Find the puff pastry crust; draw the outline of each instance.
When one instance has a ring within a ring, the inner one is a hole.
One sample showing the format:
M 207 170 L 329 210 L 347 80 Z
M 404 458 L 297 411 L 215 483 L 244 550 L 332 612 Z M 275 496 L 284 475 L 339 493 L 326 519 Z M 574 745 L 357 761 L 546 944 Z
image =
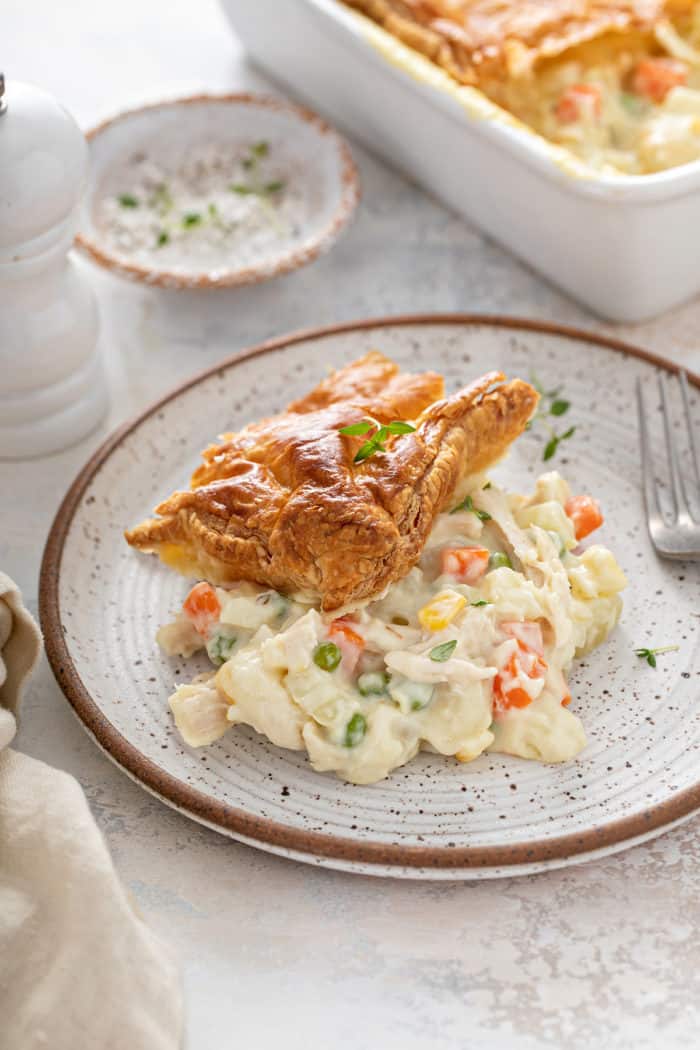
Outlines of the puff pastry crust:
M 323 381 L 305 397 L 291 403 L 283 413 L 227 435 L 203 452 L 203 463 L 193 472 L 191 489 L 175 493 L 157 507 L 155 516 L 125 533 L 129 545 L 154 553 L 182 572 L 219 584 L 248 579 L 288 593 L 302 593 L 319 600 L 324 610 L 331 611 L 368 600 L 405 575 L 418 559 L 437 513 L 445 507 L 463 476 L 481 471 L 502 456 L 533 414 L 539 395 L 523 380 L 505 381 L 501 372 L 491 372 L 446 398 L 442 377 L 436 373 L 408 374 L 374 350 Z M 369 415 L 381 423 L 412 419 L 416 432 L 389 437 L 385 450 L 357 465 L 352 460 L 364 438 L 343 436 L 338 430 Z
M 691 0 L 368 0 L 343 0 L 346 4 L 363 12 L 403 42 L 426 55 L 462 83 L 483 86 L 485 82 L 518 77 L 528 73 L 541 61 L 559 56 L 569 49 L 606 35 L 648 30 L 662 18 L 681 14 L 692 7 Z

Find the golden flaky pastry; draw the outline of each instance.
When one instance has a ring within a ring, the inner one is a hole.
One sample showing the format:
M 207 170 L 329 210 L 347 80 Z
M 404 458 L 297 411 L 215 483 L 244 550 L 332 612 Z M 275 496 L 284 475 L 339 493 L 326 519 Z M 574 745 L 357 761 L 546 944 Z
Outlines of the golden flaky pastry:
M 285 412 L 227 435 L 203 452 L 203 464 L 193 473 L 191 490 L 176 493 L 156 508 L 157 515 L 125 533 L 128 543 L 144 551 L 157 552 L 164 561 L 183 572 L 218 584 L 248 579 L 288 593 L 301 592 L 319 600 L 327 612 L 368 599 L 405 575 L 418 559 L 437 513 L 446 506 L 463 475 L 479 472 L 501 456 L 524 428 L 536 407 L 537 393 L 521 379 L 503 383 L 504 375 L 493 371 L 446 398 L 442 377 L 434 373 L 402 374 L 394 363 L 374 351 L 324 380 L 308 396 L 290 404 Z M 384 450 L 355 465 L 354 457 L 365 438 L 340 435 L 339 429 L 369 416 L 382 423 L 413 420 L 416 431 L 389 437 Z
M 625 34 L 648 31 L 663 18 L 674 17 L 690 10 L 694 0 L 532 0 L 379 0 L 344 0 L 348 5 L 361 11 L 403 42 L 426 55 L 460 82 L 487 88 L 495 80 L 522 77 L 544 60 L 558 57 L 576 46 L 608 36 L 619 37 L 623 44 Z

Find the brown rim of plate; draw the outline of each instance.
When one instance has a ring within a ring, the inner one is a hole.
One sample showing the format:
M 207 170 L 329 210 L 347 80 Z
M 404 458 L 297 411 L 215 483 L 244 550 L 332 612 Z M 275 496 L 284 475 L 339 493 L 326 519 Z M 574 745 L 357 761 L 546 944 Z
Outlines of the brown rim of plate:
M 158 797 L 198 821 L 223 832 L 281 850 L 349 862 L 403 868 L 471 869 L 527 865 L 559 860 L 613 846 L 657 830 L 687 816 L 700 807 L 700 782 L 669 800 L 625 818 L 579 833 L 512 846 L 450 847 L 422 847 L 370 841 L 365 842 L 302 830 L 254 816 L 218 801 L 183 783 L 144 756 L 115 729 L 89 694 L 75 668 L 65 641 L 58 596 L 62 552 L 71 521 L 93 478 L 112 453 L 133 430 L 165 404 L 213 374 L 252 357 L 272 353 L 292 345 L 340 333 L 392 326 L 455 325 L 494 327 L 568 337 L 630 355 L 677 374 L 681 368 L 661 357 L 613 338 L 558 324 L 508 317 L 468 314 L 422 314 L 370 319 L 299 331 L 238 352 L 186 381 L 119 428 L 100 446 L 77 476 L 61 504 L 49 532 L 40 570 L 39 608 L 47 655 L 57 681 L 90 735 L 116 764 Z M 700 390 L 700 376 L 687 372 L 688 381 Z
M 85 133 L 89 143 L 110 126 L 146 111 L 204 103 L 250 103 L 289 114 L 312 125 L 322 134 L 334 140 L 340 156 L 341 166 L 340 178 L 342 191 L 338 208 L 326 227 L 318 233 L 310 245 L 284 254 L 273 267 L 268 264 L 225 270 L 215 278 L 205 272 L 189 275 L 155 267 L 148 267 L 129 262 L 118 254 L 106 250 L 93 238 L 83 233 L 76 234 L 75 245 L 97 264 L 129 279 L 172 289 L 199 289 L 233 287 L 263 282 L 289 272 L 311 262 L 330 249 L 345 226 L 349 223 L 361 196 L 359 175 L 348 143 L 334 128 L 310 109 L 288 101 L 261 94 L 244 92 L 218 95 L 202 94 L 146 104 L 123 111 L 103 121 Z

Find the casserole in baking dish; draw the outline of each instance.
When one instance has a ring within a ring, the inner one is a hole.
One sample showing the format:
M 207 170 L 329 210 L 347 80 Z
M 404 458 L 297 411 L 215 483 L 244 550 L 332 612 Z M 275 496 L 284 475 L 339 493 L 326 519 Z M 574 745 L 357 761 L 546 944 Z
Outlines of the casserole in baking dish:
M 681 0 L 540 0 L 536 2 L 504 2 L 500 0 L 344 0 L 349 6 L 362 11 L 407 45 L 426 55 L 462 84 L 473 85 L 546 138 L 568 148 L 592 167 L 641 174 L 656 172 L 700 158 L 700 4 Z
M 358 10 L 337 0 L 221 0 L 227 15 L 251 57 L 276 81 L 341 125 L 358 140 L 577 299 L 610 320 L 637 322 L 654 316 L 700 292 L 700 269 L 697 265 L 697 239 L 700 232 L 700 160 L 649 174 L 629 174 L 609 164 L 595 167 L 563 147 L 544 138 L 472 85 L 462 84 L 437 63 Z

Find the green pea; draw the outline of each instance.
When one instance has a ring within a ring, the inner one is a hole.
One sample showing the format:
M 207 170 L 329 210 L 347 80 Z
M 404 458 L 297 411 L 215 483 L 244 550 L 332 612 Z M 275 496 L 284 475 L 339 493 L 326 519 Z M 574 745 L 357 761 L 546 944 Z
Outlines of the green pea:
M 225 630 L 221 630 L 214 635 L 208 642 L 206 647 L 209 658 L 216 666 L 220 666 L 228 660 L 232 655 L 236 645 L 237 637 L 235 634 L 228 634 Z
M 360 675 L 357 680 L 358 690 L 362 696 L 381 695 L 386 693 L 386 687 L 390 677 L 384 672 L 367 672 Z
M 341 660 L 341 652 L 339 647 L 333 642 L 325 642 L 319 644 L 314 651 L 313 656 L 313 660 L 318 667 L 329 672 L 334 670 L 339 664 Z
M 357 746 L 364 738 L 367 728 L 367 723 L 365 718 L 361 713 L 357 712 L 351 718 L 347 724 L 344 739 L 344 747 L 351 748 Z

